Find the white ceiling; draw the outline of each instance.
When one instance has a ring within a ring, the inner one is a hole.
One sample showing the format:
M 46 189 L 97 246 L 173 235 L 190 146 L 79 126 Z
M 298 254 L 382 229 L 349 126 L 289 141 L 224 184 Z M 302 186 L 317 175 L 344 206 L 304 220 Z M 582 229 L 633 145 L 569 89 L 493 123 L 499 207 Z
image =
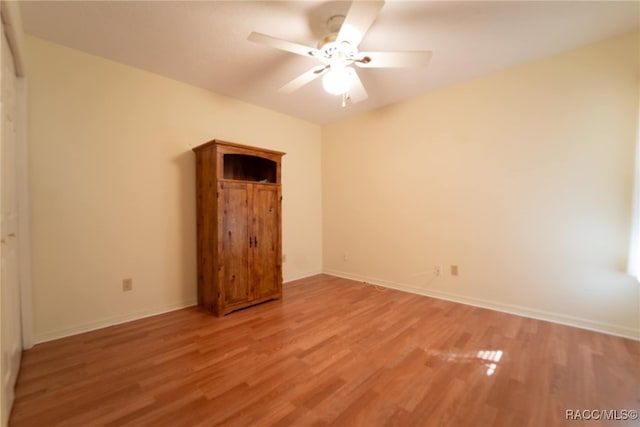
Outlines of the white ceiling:
M 324 26 L 329 16 L 346 13 L 350 2 L 299 1 L 295 2 L 275 1 L 104 1 L 29 1 L 21 3 L 25 31 L 29 34 L 210 90 L 225 95 L 313 122 L 323 124 L 360 112 L 371 110 L 440 87 L 550 55 L 640 27 L 640 2 L 513 1 L 509 2 L 413 1 L 388 0 L 360 45 L 360 50 L 433 50 L 432 61 L 426 69 L 357 69 L 369 95 L 369 100 L 341 108 L 339 98 L 323 92 L 320 78 L 291 95 L 279 93 L 278 88 L 316 64 L 314 60 L 246 41 L 253 30 L 313 47 L 324 34 Z

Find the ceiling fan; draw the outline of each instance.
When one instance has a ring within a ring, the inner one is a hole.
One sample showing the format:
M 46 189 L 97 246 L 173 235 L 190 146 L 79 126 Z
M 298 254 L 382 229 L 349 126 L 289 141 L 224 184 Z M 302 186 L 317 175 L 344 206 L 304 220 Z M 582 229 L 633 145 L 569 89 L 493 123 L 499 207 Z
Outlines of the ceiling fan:
M 427 65 L 431 57 L 431 51 L 395 51 L 389 52 L 367 51 L 359 51 L 358 46 L 367 31 L 373 23 L 384 4 L 384 0 L 366 1 L 354 0 L 345 16 L 339 15 L 333 16 L 327 21 L 328 34 L 319 41 L 317 49 L 260 33 L 252 32 L 247 39 L 251 41 L 318 60 L 320 64 L 292 80 L 279 89 L 283 93 L 292 93 L 319 77 L 323 76 L 323 87 L 329 93 L 342 96 L 342 106 L 345 107 L 347 99 L 355 103 L 368 99 L 368 95 L 353 65 L 363 68 L 383 68 L 422 67 Z

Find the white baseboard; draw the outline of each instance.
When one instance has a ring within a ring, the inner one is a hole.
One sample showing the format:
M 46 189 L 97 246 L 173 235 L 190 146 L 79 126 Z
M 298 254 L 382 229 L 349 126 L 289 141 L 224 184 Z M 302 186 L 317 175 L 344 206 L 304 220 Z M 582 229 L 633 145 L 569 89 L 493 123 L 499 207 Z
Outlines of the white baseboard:
M 283 281 L 285 284 L 291 282 L 309 277 L 317 275 L 322 274 L 322 271 L 318 270 L 313 271 L 299 274 L 291 276 L 286 277 Z
M 408 285 L 360 275 L 353 274 L 336 270 L 327 269 L 323 273 L 339 277 L 368 283 L 407 292 L 430 297 L 464 304 L 535 319 L 546 321 L 593 331 L 635 340 L 640 340 L 640 330 L 593 320 L 516 305 L 508 304 L 450 293 L 437 290 L 418 288 Z
M 625 327 L 578 317 L 515 305 L 507 304 L 429 289 L 417 288 L 408 285 L 340 271 L 329 269 L 324 271 L 316 271 L 286 278 L 286 283 L 320 274 L 326 274 L 385 287 L 411 293 L 488 309 L 540 320 L 547 321 L 574 327 L 636 340 L 640 340 L 640 331 Z M 36 344 L 108 327 L 197 305 L 197 301 L 193 300 L 168 306 L 154 310 L 149 310 L 127 315 L 119 316 L 79 325 L 69 328 L 52 331 L 35 337 Z
M 34 344 L 42 343 L 99 329 L 149 317 L 181 309 L 197 305 L 197 300 L 178 303 L 154 310 L 147 310 L 131 314 L 113 317 L 83 324 L 68 328 L 52 331 L 36 336 L 34 340 Z M 287 278 L 285 282 L 286 283 L 323 273 L 320 271 L 313 271 Z
M 136 313 L 113 317 L 83 324 L 68 328 L 48 332 L 35 337 L 35 344 L 37 344 L 62 338 L 112 326 L 161 314 L 197 305 L 197 300 L 171 304 L 161 308 L 141 311 Z

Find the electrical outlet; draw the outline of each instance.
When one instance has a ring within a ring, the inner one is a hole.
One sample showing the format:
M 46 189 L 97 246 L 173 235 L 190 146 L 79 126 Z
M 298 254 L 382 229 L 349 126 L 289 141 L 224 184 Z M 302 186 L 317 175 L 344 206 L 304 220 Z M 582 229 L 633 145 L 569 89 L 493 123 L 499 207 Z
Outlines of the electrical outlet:
M 437 277 L 440 276 L 441 272 L 441 267 L 439 265 L 435 265 L 433 268 L 433 275 Z
M 283 254 L 282 257 L 282 262 L 285 263 L 287 258 L 286 254 Z
M 458 276 L 459 272 L 458 266 L 456 265 L 451 265 L 450 270 L 451 277 L 452 276 Z
M 122 290 L 125 291 L 132 291 L 133 286 L 133 282 L 131 278 L 127 278 L 122 280 Z
M 348 254 L 349 253 L 345 252 L 343 254 L 343 261 L 348 261 Z

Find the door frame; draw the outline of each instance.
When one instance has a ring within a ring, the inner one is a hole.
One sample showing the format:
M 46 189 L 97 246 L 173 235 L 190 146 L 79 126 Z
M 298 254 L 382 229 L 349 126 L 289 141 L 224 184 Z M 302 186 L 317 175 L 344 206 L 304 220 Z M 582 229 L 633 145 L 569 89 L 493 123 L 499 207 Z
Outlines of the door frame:
M 27 89 L 24 36 L 19 6 L 19 2 L 0 0 L 0 12 L 2 19 L 2 27 L 6 35 L 14 61 L 16 73 L 16 93 L 17 113 L 16 122 L 17 132 L 16 151 L 17 163 L 16 167 L 17 203 L 18 218 L 17 233 L 18 278 L 20 287 L 22 335 L 23 349 L 29 349 L 34 345 L 33 330 L 33 318 L 31 256 L 30 212 L 29 199 L 28 160 L 27 109 Z

